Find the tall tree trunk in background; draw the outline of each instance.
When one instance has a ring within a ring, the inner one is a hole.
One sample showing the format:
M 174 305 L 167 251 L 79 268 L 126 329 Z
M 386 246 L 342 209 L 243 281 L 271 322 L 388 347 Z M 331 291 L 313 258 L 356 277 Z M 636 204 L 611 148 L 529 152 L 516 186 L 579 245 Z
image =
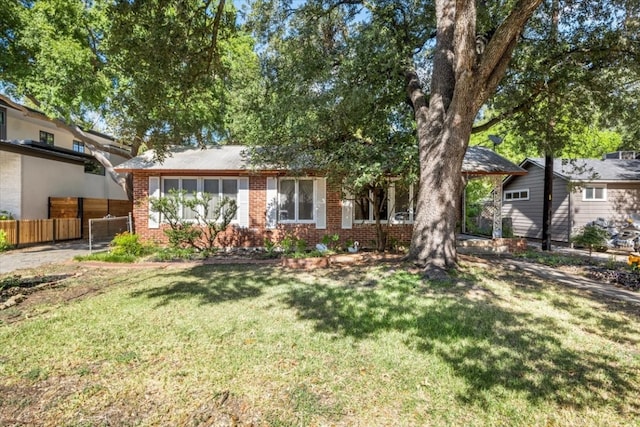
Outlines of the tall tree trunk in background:
M 480 57 L 476 52 L 476 3 L 470 0 L 436 0 L 437 33 L 430 93 L 428 103 L 415 70 L 410 68 L 406 70 L 407 91 L 414 109 L 419 145 L 419 155 L 421 172 L 417 207 L 410 250 L 408 258 L 424 268 L 427 276 L 436 277 L 445 274 L 447 270 L 457 265 L 456 237 L 455 233 L 457 211 L 460 201 L 462 188 L 460 175 L 474 120 L 480 108 L 493 93 L 506 70 L 521 32 L 530 17 L 540 4 L 541 0 L 519 0 L 509 15 L 497 29 Z
M 548 94 L 547 110 L 546 135 L 545 165 L 544 174 L 543 208 L 542 251 L 551 251 L 553 207 L 553 167 L 554 155 L 553 150 L 555 146 L 555 125 L 556 121 L 555 117 L 556 111 L 554 107 L 557 98 L 550 87 Z M 549 36 L 549 46 L 556 47 L 558 42 L 558 32 L 560 8 L 559 7 L 559 0 L 553 0 L 551 7 L 551 24 Z
M 547 152 L 545 155 L 544 182 L 544 190 L 543 211 L 542 244 L 542 249 L 546 251 L 551 251 L 551 237 L 553 209 L 553 161 L 554 159 L 552 154 Z

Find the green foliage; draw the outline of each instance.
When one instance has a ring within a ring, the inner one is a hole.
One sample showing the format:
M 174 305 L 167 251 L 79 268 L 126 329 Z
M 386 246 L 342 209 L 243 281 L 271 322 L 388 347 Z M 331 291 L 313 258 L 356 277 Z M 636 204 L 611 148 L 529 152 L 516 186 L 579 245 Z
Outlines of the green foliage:
M 277 246 L 276 242 L 275 242 L 268 237 L 263 238 L 264 245 L 264 249 L 266 254 L 268 258 L 273 258 L 277 256 L 276 252 Z
M 14 217 L 11 212 L 10 212 L 6 210 L 0 210 L 0 221 L 3 220 L 14 220 Z
M 109 251 L 103 252 L 98 252 L 87 255 L 78 255 L 74 257 L 74 260 L 79 261 L 97 261 L 113 263 L 132 263 L 136 261 L 138 257 L 134 255 L 125 253 L 116 253 Z
M 134 257 L 138 257 L 144 254 L 147 250 L 143 244 L 139 240 L 139 236 L 136 234 L 132 234 L 128 232 L 124 232 L 116 235 L 110 244 L 111 248 L 110 252 L 115 255 L 129 255 Z
M 12 248 L 12 246 L 9 242 L 7 237 L 7 233 L 3 230 L 0 230 L 0 252 L 3 252 Z
M 157 261 L 165 261 L 184 260 L 201 259 L 207 252 L 201 252 L 196 250 L 192 247 L 170 247 L 166 248 L 161 248 L 155 253 L 154 258 Z
M 199 251 L 214 251 L 217 235 L 227 229 L 237 212 L 237 202 L 225 196 L 212 208 L 213 195 L 205 192 L 197 195 L 191 195 L 184 191 L 171 190 L 168 195 L 158 198 L 150 199 L 151 211 L 160 214 L 161 218 L 168 223 L 169 229 L 163 229 L 169 240 L 169 244 L 174 248 L 189 247 Z M 183 211 L 189 211 L 194 219 L 183 219 Z
M 340 237 L 339 234 L 335 233 L 333 234 L 326 234 L 322 236 L 321 243 L 323 244 L 329 249 L 335 250 L 339 244 Z
M 589 249 L 589 253 L 591 256 L 592 250 L 601 251 L 606 251 L 607 247 L 607 241 L 610 237 L 607 231 L 595 225 L 587 225 L 579 232 L 572 237 L 572 241 L 576 246 L 585 247 Z

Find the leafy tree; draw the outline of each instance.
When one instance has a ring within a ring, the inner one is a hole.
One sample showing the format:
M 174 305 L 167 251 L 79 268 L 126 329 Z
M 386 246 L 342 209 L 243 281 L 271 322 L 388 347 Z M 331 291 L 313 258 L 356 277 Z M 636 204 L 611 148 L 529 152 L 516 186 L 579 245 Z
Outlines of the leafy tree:
M 220 141 L 224 135 L 225 122 L 228 118 L 225 97 L 229 91 L 246 80 L 249 73 L 257 70 L 252 40 L 237 29 L 235 8 L 231 2 L 200 0 L 150 0 L 146 1 L 96 0 L 89 2 L 81 0 L 8 0 L 0 12 L 0 46 L 7 52 L 0 57 L 0 84 L 7 94 L 41 110 L 85 144 L 120 184 L 126 187 L 126 179 L 116 174 L 107 158 L 99 153 L 105 148 L 82 131 L 81 127 L 92 127 L 91 118 L 98 114 L 101 122 L 109 123 L 109 131 L 132 148 L 132 155 L 136 155 L 141 146 L 152 147 L 160 160 L 166 155 L 168 147 L 175 144 L 198 144 L 202 146 Z
M 341 147 L 353 145 L 364 134 L 365 140 L 407 153 L 411 145 L 391 145 L 388 136 L 413 130 L 418 148 L 420 176 L 417 214 L 409 257 L 429 272 L 438 273 L 456 265 L 455 225 L 461 189 L 460 172 L 463 158 L 480 109 L 492 99 L 490 106 L 497 114 L 478 124 L 478 131 L 487 130 L 500 121 L 520 113 L 548 118 L 551 111 L 556 121 L 566 116 L 570 123 L 576 117 L 585 117 L 581 105 L 588 105 L 589 93 L 579 89 L 586 81 L 594 85 L 592 92 L 604 88 L 605 78 L 600 72 L 624 57 L 622 53 L 609 62 L 604 54 L 622 35 L 619 24 L 628 14 L 614 13 L 617 2 L 519 0 L 513 2 L 435 1 L 362 1 L 310 0 L 301 2 L 255 0 L 252 25 L 258 35 L 266 81 L 262 94 L 269 107 L 256 121 L 264 126 L 278 123 L 278 133 L 263 140 L 274 145 L 273 152 L 283 150 L 289 159 L 304 157 L 320 165 L 325 157 L 347 165 L 350 159 L 332 146 L 332 141 L 338 141 Z M 559 125 L 544 143 L 561 141 L 568 135 Z M 351 159 L 352 168 L 359 161 L 368 162 L 365 156 Z M 549 49 L 550 38 L 558 41 Z M 553 11 L 571 11 L 564 15 Z

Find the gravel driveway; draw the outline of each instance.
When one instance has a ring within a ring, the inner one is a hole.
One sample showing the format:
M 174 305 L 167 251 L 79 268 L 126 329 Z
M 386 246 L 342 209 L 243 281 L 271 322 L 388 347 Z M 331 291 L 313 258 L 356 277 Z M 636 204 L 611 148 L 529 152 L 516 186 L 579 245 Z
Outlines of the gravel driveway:
M 49 244 L 33 246 L 12 250 L 6 252 L 0 253 L 0 274 L 5 274 L 20 269 L 37 268 L 44 265 L 52 263 L 59 263 L 71 260 L 77 255 L 85 255 L 89 254 L 89 246 L 87 241 L 83 240 L 74 240 L 76 241 L 61 242 L 53 244 Z M 94 250 L 104 249 L 107 245 L 107 243 L 97 247 L 94 246 Z

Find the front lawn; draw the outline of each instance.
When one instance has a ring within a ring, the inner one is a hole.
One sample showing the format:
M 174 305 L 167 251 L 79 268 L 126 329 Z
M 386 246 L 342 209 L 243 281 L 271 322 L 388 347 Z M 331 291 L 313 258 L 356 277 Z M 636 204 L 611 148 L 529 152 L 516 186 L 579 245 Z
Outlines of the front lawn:
M 514 272 L 468 261 L 455 281 L 423 282 L 399 263 L 324 269 L 309 273 L 284 270 L 274 266 L 239 265 L 155 268 L 77 269 L 62 288 L 49 289 L 37 300 L 0 312 L 0 425 L 248 425 L 291 426 L 328 425 L 359 426 L 472 425 L 638 425 L 640 419 L 640 319 L 637 308 L 588 296 Z

